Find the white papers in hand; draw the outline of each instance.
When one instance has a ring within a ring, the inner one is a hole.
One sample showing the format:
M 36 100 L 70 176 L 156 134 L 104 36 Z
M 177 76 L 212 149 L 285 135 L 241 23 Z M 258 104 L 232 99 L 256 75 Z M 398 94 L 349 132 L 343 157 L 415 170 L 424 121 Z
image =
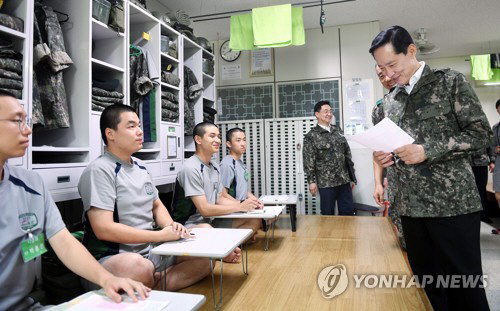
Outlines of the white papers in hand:
M 414 139 L 410 136 L 391 120 L 386 117 L 376 125 L 362 133 L 351 137 L 351 139 L 375 151 L 393 152 L 396 149 L 402 146 L 413 143 Z

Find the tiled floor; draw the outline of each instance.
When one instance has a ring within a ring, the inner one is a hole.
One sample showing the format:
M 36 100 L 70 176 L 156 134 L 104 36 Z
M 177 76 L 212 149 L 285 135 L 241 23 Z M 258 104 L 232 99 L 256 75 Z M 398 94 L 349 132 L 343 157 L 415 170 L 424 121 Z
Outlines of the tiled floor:
M 486 292 L 490 308 L 492 310 L 500 311 L 500 235 L 495 235 L 490 232 L 494 228 L 500 228 L 500 218 L 493 218 L 495 224 L 487 224 L 481 221 L 481 247 L 483 270 L 483 274 L 487 276 L 487 283 Z

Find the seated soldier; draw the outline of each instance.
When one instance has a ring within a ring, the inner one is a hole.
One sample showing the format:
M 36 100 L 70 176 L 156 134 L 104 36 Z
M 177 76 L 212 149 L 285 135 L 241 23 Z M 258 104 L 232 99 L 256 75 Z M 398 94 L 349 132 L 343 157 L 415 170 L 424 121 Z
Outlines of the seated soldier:
M 136 301 L 135 290 L 144 300 L 150 290 L 142 284 L 133 280 L 115 277 L 101 266 L 77 240 L 67 230 L 59 212 L 40 176 L 33 172 L 7 163 L 8 159 L 23 156 L 29 144 L 29 140 L 31 120 L 26 118 L 25 111 L 14 96 L 4 91 L 0 91 L 0 151 L 0 220 L 0 282 L 2 289 L 0 293 L 0 310 L 34 310 L 43 308 L 40 304 L 35 302 L 29 295 L 36 282 L 36 272 L 41 270 L 41 255 L 47 251 L 45 244 L 46 238 L 57 256 L 70 270 L 84 278 L 103 287 L 107 295 L 117 302 L 121 301 L 120 290 L 124 290 Z
M 223 188 L 223 195 L 231 199 L 241 202 L 249 198 L 258 200 L 248 189 L 249 173 L 241 158 L 246 151 L 247 144 L 245 132 L 240 128 L 236 127 L 228 131 L 226 137 L 226 144 L 229 149 L 229 155 L 225 156 L 220 163 L 221 173 L 221 180 Z M 218 219 L 215 226 L 223 226 L 235 228 L 249 228 L 253 229 L 255 234 L 253 238 L 255 241 L 255 236 L 262 223 L 261 219 L 235 219 L 231 221 L 231 219 Z M 263 206 L 259 200 L 259 208 Z
M 151 287 L 155 287 L 159 279 L 160 269 L 166 269 L 167 281 L 167 290 L 175 291 L 194 284 L 210 273 L 209 259 L 171 256 L 166 262 L 161 263 L 159 256 L 151 254 L 152 244 L 175 240 L 192 236 L 184 226 L 173 221 L 167 210 L 158 197 L 158 193 L 150 175 L 142 161 L 131 156 L 142 148 L 143 136 L 138 116 L 130 106 L 116 104 L 106 108 L 102 113 L 100 121 L 101 136 L 107 147 L 105 153 L 91 163 L 82 174 L 78 188 L 83 201 L 84 209 L 85 231 L 83 243 L 106 269 L 119 276 L 125 276 L 142 282 Z M 92 288 L 92 284 L 83 283 L 85 287 Z
M 178 173 L 176 183 L 172 205 L 172 217 L 177 221 L 189 228 L 196 227 L 211 227 L 210 222 L 210 217 L 228 214 L 243 211 L 250 211 L 259 207 L 259 201 L 253 198 L 248 199 L 242 202 L 238 202 L 233 199 L 229 199 L 221 195 L 222 189 L 220 181 L 220 168 L 211 158 L 219 150 L 221 142 L 218 128 L 213 123 L 203 122 L 196 125 L 193 131 L 193 136 L 196 148 L 195 154 L 186 161 L 184 163 L 183 169 Z M 234 252 L 224 259 L 227 262 L 237 262 L 240 256 L 241 249 L 237 248 Z

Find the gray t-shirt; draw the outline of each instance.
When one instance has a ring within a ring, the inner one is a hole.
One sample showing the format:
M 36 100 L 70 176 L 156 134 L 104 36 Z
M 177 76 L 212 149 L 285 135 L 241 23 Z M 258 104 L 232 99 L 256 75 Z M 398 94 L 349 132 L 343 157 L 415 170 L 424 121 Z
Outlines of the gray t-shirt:
M 191 199 L 192 196 L 206 195 L 206 199 L 209 204 L 215 204 L 220 196 L 222 189 L 220 182 L 220 167 L 212 160 L 208 165 L 199 159 L 197 155 L 192 155 L 184 164 L 182 170 L 178 173 L 176 183 L 174 194 L 174 198 L 172 202 L 172 216 L 174 220 L 183 224 L 189 225 L 209 222 L 209 219 L 204 218 L 197 209 Z
M 249 172 L 248 172 L 245 164 L 240 160 L 235 159 L 230 155 L 225 156 L 220 164 L 221 172 L 221 182 L 223 187 L 228 189 L 228 193 L 234 198 L 241 201 L 248 199 L 248 188 Z
M 30 230 L 35 236 L 43 232 L 47 240 L 66 227 L 56 206 L 43 182 L 42 178 L 37 173 L 21 168 L 4 164 L 4 176 L 0 184 L 0 287 L 0 310 L 24 310 L 34 303 L 32 299 L 27 297 L 34 285 L 37 271 L 41 271 L 41 256 L 26 263 L 22 260 L 20 242 L 28 238 L 28 234 L 21 229 L 20 222 L 32 221 L 35 226 Z
M 113 212 L 113 218 L 115 222 L 139 229 L 148 230 L 153 230 L 153 203 L 158 197 L 158 191 L 153 184 L 152 179 L 143 162 L 137 158 L 131 157 L 132 164 L 124 162 L 109 152 L 106 152 L 91 163 L 83 172 L 79 182 L 78 189 L 83 202 L 84 212 L 83 218 L 85 230 L 83 243 L 96 258 L 113 255 L 123 252 L 132 252 L 144 255 L 148 253 L 151 247 L 151 243 L 133 244 L 122 244 L 99 240 L 95 235 L 86 216 L 88 210 L 93 207 Z

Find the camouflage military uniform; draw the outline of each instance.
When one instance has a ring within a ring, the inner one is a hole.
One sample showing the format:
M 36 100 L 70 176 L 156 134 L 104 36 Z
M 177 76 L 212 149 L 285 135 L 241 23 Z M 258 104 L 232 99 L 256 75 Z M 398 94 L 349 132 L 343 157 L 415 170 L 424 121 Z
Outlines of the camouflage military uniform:
M 415 139 L 414 144 L 421 144 L 424 148 L 428 160 L 416 165 L 405 165 L 401 160 L 388 168 L 388 177 L 395 190 L 393 204 L 402 216 L 419 217 L 441 217 L 461 215 L 481 211 L 481 206 L 470 164 L 470 154 L 487 146 L 491 139 L 491 130 L 477 97 L 463 75 L 450 69 L 432 70 L 426 65 L 421 77 L 409 96 L 404 88 L 399 87 L 385 97 L 383 107 L 375 116 L 374 123 L 378 123 L 384 116 L 388 117 Z
M 491 163 L 494 163 L 496 157 L 494 153 L 494 148 L 493 150 L 490 145 L 487 148 L 479 150 L 479 151 L 471 155 L 471 163 L 473 167 L 476 166 L 487 166 Z
M 389 216 L 392 222 L 396 227 L 398 231 L 398 236 L 400 243 L 403 248 L 406 248 L 406 243 L 404 238 L 402 225 L 400 213 L 393 204 L 394 200 L 394 186 L 391 182 L 391 180 L 388 173 L 388 169 L 383 169 L 384 175 L 387 179 L 389 184 L 386 190 L 387 194 L 388 200 L 390 204 L 389 212 Z M 372 111 L 372 123 L 375 125 L 383 119 L 384 117 L 383 103 L 385 98 L 388 94 L 386 94 L 383 99 L 377 101 Z
M 355 178 L 351 179 L 348 170 L 346 163 L 353 167 L 351 153 L 349 146 L 345 138 L 336 127 L 332 125 L 329 132 L 317 125 L 308 132 L 304 138 L 303 156 L 304 170 L 307 176 L 309 183 L 316 183 L 319 188 L 335 187 L 341 185 L 351 182 L 356 182 Z
M 34 43 L 34 53 L 37 53 L 36 58 L 38 62 L 34 66 L 38 87 L 38 92 L 43 113 L 44 120 L 43 125 L 48 129 L 70 127 L 70 120 L 67 99 L 63 77 L 63 70 L 68 68 L 73 62 L 65 50 L 63 34 L 56 13 L 49 7 L 35 3 L 33 43 Z M 41 115 L 40 110 L 34 114 Z M 33 107 L 37 109 L 40 105 L 37 105 Z

